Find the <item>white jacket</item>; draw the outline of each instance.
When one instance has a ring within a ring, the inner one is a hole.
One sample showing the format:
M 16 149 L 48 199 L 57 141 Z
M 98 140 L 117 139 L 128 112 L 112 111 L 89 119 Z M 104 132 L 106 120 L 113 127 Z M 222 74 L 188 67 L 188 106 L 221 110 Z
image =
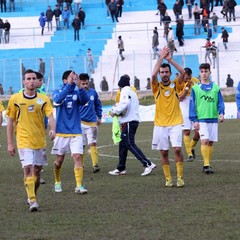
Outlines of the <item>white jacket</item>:
M 127 86 L 125 86 L 125 87 L 121 89 L 120 99 L 119 103 L 118 103 L 113 107 L 112 112 L 113 113 L 119 116 L 119 118 L 118 119 L 120 124 L 133 121 L 137 121 L 140 122 L 139 109 L 139 102 L 138 97 L 136 93 L 131 87 Z

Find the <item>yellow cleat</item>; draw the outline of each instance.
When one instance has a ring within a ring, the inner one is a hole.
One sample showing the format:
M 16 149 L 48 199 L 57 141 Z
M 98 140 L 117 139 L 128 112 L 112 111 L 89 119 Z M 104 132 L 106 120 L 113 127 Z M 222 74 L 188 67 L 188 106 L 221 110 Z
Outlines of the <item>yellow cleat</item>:
M 184 187 L 184 181 L 182 177 L 178 177 L 177 180 L 177 187 Z
M 165 184 L 166 187 L 173 187 L 173 183 L 171 178 L 170 180 L 167 180 Z

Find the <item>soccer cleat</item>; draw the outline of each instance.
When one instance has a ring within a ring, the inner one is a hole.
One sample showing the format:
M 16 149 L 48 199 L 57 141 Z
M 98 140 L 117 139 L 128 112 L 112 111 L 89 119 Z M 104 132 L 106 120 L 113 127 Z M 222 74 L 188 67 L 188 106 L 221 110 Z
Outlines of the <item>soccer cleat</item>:
M 193 156 L 187 156 L 189 157 L 185 160 L 188 162 L 193 162 L 194 158 Z
M 146 167 L 145 167 L 144 171 L 141 175 L 141 176 L 145 176 L 151 173 L 154 168 L 156 168 L 156 165 L 155 164 L 151 162 L 151 165 Z
M 171 178 L 170 180 L 166 180 L 165 187 L 173 187 L 173 183 Z
M 61 182 L 56 182 L 54 188 L 55 192 L 62 192 L 62 189 Z
M 80 186 L 75 188 L 75 193 L 84 194 L 86 194 L 88 192 L 87 188 L 86 190 L 84 186 Z
M 109 171 L 109 174 L 114 176 L 125 175 L 127 174 L 127 171 L 126 170 L 120 171 L 117 169 L 116 169 L 112 171 Z
M 96 173 L 100 171 L 100 167 L 98 165 L 94 165 L 96 166 L 93 166 L 93 173 Z
M 27 199 L 27 203 L 29 206 L 31 202 L 29 198 Z
M 211 167 L 209 166 L 204 166 L 202 172 L 204 172 L 206 174 L 210 174 L 214 173 Z
M 178 177 L 177 180 L 177 187 L 184 187 L 184 181 L 182 177 Z
M 196 156 L 195 149 L 191 149 L 191 154 L 192 152 L 193 159 L 196 159 Z
M 39 206 L 36 201 L 34 202 L 30 202 L 30 207 L 29 208 L 30 212 L 38 211 Z

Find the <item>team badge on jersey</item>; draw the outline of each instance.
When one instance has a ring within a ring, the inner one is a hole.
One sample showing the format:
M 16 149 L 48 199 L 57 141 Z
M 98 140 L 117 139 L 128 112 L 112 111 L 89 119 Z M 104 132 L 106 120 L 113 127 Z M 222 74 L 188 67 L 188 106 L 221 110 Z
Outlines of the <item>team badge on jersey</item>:
M 40 98 L 38 98 L 36 102 L 38 103 L 36 104 L 40 104 L 39 105 L 43 103 L 43 100 Z
M 173 84 L 172 82 L 169 87 L 172 88 L 176 87 L 175 86 L 174 82 Z
M 30 105 L 28 108 L 28 112 L 34 112 L 34 105 Z
M 90 100 L 94 101 L 94 96 L 92 94 L 90 97 Z
M 170 90 L 166 90 L 164 93 L 164 95 L 167 96 L 165 97 L 170 96 Z

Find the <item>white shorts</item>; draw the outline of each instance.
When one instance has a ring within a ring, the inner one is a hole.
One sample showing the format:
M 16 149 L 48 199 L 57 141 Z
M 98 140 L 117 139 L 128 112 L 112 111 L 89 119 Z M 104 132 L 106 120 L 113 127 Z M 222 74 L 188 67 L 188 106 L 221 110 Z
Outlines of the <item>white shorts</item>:
M 52 149 L 51 154 L 64 155 L 67 153 L 76 154 L 83 154 L 83 147 L 82 136 L 68 137 L 62 137 L 56 136 L 56 137 L 54 140 L 54 144 Z
M 181 125 L 175 125 L 177 126 L 162 127 L 158 126 L 154 126 L 153 135 L 152 146 L 152 150 L 169 150 L 169 140 L 170 140 L 172 147 L 182 147 L 182 130 Z
M 83 146 L 88 145 L 86 144 L 96 143 L 97 141 L 98 131 L 98 127 L 96 126 L 89 126 L 85 124 L 81 123 L 82 132 L 83 142 Z
M 180 106 L 183 118 L 182 130 L 192 130 L 194 129 L 192 121 L 190 121 L 189 116 L 189 111 L 190 97 L 188 96 L 186 96 L 183 101 L 180 101 Z
M 205 140 L 208 139 L 210 141 L 217 142 L 218 140 L 218 123 L 213 123 L 199 122 L 199 130 L 200 138 L 201 140 Z
M 39 166 L 44 166 L 48 165 L 47 162 L 47 158 L 46 151 L 45 147 L 44 149 L 39 149 L 35 150 L 31 149 L 23 148 L 22 149 L 18 149 L 18 152 L 21 164 L 22 164 L 22 168 L 23 168 L 28 165 Z

